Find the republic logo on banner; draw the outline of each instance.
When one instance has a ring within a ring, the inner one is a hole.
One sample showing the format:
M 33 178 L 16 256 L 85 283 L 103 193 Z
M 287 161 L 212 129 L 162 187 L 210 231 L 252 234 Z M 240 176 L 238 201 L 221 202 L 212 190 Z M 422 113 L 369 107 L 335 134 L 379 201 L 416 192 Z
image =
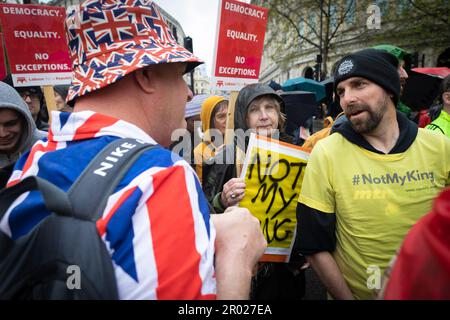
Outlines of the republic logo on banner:
M 71 80 L 71 66 L 64 29 L 65 8 L 61 7 L 56 7 L 36 5 L 4 4 L 0 4 L 0 17 L 2 29 L 4 34 L 6 51 L 13 80 L 15 86 L 51 85 L 66 84 L 70 84 Z
M 213 86 L 219 90 L 228 91 L 237 91 L 247 84 L 254 83 L 258 81 L 263 50 L 265 33 L 268 17 L 268 9 L 233 0 L 221 0 L 219 3 L 218 31 L 216 35 L 216 43 L 213 67 Z

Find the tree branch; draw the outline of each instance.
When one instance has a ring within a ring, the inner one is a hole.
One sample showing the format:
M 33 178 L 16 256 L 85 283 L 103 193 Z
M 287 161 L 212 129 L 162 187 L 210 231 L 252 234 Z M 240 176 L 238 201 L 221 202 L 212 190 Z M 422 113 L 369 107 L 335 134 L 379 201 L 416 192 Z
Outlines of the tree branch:
M 345 11 L 344 15 L 341 18 L 335 29 L 332 33 L 329 39 L 327 39 L 330 43 L 331 41 L 342 24 L 343 24 L 346 17 L 350 11 L 351 8 L 354 2 L 353 0 L 352 1 L 348 7 Z
M 300 31 L 298 27 L 294 21 L 286 14 L 280 11 L 279 10 L 276 6 L 275 9 L 274 7 L 275 11 L 276 12 L 281 16 L 285 18 L 293 27 L 296 31 L 297 34 L 299 38 L 307 42 L 313 46 L 317 48 L 319 48 L 319 46 L 309 39 L 301 35 Z
M 435 19 L 437 18 L 438 19 L 446 24 L 449 24 L 448 17 L 448 11 L 446 16 L 447 18 L 447 19 L 442 19 L 444 18 L 440 17 L 434 13 L 434 14 L 429 12 L 426 10 L 420 7 L 412 0 L 407 0 L 409 4 L 413 6 L 416 10 L 421 12 L 425 14 L 425 15 Z
M 307 23 L 307 19 L 301 18 L 301 22 L 302 20 L 313 32 L 317 37 L 318 38 L 320 38 L 320 36 L 316 29 L 316 27 L 311 25 L 308 21 Z

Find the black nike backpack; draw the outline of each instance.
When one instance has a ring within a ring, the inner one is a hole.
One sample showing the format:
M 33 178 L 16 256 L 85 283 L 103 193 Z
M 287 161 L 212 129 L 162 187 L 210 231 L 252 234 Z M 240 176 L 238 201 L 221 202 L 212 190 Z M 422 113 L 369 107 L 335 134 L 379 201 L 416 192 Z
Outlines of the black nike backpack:
M 154 146 L 132 139 L 118 139 L 107 145 L 88 165 L 66 193 L 51 183 L 39 177 L 27 177 L 17 184 L 0 192 L 0 222 L 14 201 L 25 192 L 39 191 L 47 208 L 51 213 L 26 234 L 14 240 L 0 230 L 0 299 L 118 299 L 116 280 L 110 255 L 96 228 L 96 221 L 101 217 L 109 195 L 113 193 L 116 187 L 131 166 L 140 155 Z

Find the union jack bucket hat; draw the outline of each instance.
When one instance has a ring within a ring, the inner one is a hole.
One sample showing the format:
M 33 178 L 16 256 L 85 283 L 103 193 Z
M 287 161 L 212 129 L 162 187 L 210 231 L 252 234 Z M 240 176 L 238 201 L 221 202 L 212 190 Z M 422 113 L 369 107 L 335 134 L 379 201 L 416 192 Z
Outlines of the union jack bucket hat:
M 72 61 L 73 75 L 72 83 L 67 96 L 67 102 L 72 104 L 76 98 L 111 84 L 137 69 L 154 64 L 188 62 L 186 73 L 203 62 L 186 49 L 176 42 L 163 18 L 157 5 L 152 0 L 87 0 L 71 9 L 68 13 L 65 25 L 70 57 Z

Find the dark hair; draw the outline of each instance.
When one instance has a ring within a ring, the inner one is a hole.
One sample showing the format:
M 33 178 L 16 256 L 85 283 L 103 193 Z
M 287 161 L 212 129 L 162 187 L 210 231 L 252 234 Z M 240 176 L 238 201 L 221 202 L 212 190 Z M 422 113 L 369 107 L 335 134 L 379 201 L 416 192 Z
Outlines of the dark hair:
M 53 87 L 55 92 L 59 94 L 63 100 L 64 101 L 65 101 L 67 96 L 68 92 L 70 86 L 68 85 L 57 85 Z
M 450 92 L 450 75 L 447 75 L 442 81 L 440 85 L 439 92 L 439 93 L 435 100 L 437 103 L 438 104 L 442 104 L 442 106 L 444 102 L 443 99 L 443 94 L 447 92 Z
M 210 129 L 216 128 L 214 126 L 214 120 L 215 116 L 219 111 L 220 110 L 224 108 L 224 107 L 228 107 L 229 101 L 227 100 L 223 100 L 219 102 L 213 107 L 213 110 L 211 114 L 210 123 Z
M 441 95 L 446 92 L 450 92 L 450 75 L 447 75 L 443 80 L 441 86 Z

